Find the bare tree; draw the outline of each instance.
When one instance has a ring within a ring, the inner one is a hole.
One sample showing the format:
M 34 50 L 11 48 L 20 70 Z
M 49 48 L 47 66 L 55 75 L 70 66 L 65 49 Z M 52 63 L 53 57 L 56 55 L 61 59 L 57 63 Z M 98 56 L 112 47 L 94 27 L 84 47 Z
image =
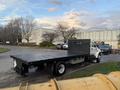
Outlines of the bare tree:
M 59 35 L 55 32 L 45 32 L 42 36 L 43 40 L 48 42 L 53 43 L 53 42 L 58 36 Z
M 35 26 L 35 23 L 33 17 L 29 16 L 26 17 L 21 19 L 22 24 L 21 22 L 22 37 L 27 40 L 27 42 L 28 44 L 33 30 Z
M 7 33 L 5 32 L 5 28 L 3 28 L 5 27 L 1 28 L 0 33 L 0 41 L 3 43 L 5 43 L 6 39 L 7 35 L 6 37 Z
M 14 23 L 14 28 L 16 32 L 15 31 L 16 34 L 18 44 L 19 43 L 23 42 L 22 41 L 22 31 L 21 26 L 22 22 L 21 24 L 21 18 L 17 18 L 15 19 L 13 25 Z
M 0 26 L 0 42 L 4 41 L 3 40 L 3 28 L 4 27 Z
M 77 30 L 74 28 L 70 28 L 66 25 L 60 24 L 60 22 L 57 26 L 57 29 L 60 34 L 60 36 L 62 36 L 65 44 L 68 40 L 69 39 L 75 38 L 75 35 Z
M 19 21 L 16 17 L 16 19 L 11 19 L 7 25 L 3 28 L 2 27 L 1 36 L 2 42 L 5 43 L 6 41 L 10 41 L 11 44 L 17 44 L 18 43 L 18 39 L 22 37 L 20 37 L 21 35 L 21 29 L 20 28 Z
M 6 41 L 10 41 L 12 45 L 13 44 L 16 44 L 20 42 L 22 42 L 22 40 L 23 38 L 27 40 L 28 43 L 33 29 L 35 25 L 34 21 L 32 17 L 29 16 L 24 18 L 23 17 L 11 19 L 8 23 L 8 24 L 4 26 L 4 27 L 0 32 L 0 37 L 3 43 L 4 42 L 5 44 Z
M 120 46 L 120 33 L 117 37 L 118 41 L 118 46 L 120 49 L 119 44 Z

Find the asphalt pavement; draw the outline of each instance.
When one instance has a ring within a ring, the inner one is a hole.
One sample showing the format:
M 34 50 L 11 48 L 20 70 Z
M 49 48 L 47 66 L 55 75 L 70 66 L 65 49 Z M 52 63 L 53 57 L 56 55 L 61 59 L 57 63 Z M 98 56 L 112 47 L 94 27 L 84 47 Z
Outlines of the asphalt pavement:
M 10 46 L 4 46 L 0 45 L 0 47 L 2 47 L 10 49 L 10 51 L 5 53 L 0 53 L 0 88 L 5 87 L 11 86 L 15 86 L 19 84 L 20 82 L 29 81 L 34 82 L 32 81 L 37 82 L 44 82 L 48 80 L 49 80 L 50 76 L 48 75 L 46 71 L 36 72 L 31 74 L 27 77 L 26 78 L 22 77 L 14 72 L 13 67 L 13 61 L 11 57 L 10 59 L 10 55 L 23 54 L 37 54 L 42 53 L 46 54 L 49 53 L 53 53 L 53 54 L 57 52 L 61 53 L 62 55 L 62 53 L 67 51 L 62 50 L 58 50 L 44 49 L 34 48 L 26 47 Z M 120 61 L 120 55 L 118 54 L 112 54 L 108 55 L 103 55 L 101 58 L 101 63 L 115 61 Z M 77 67 L 71 68 L 68 70 L 71 71 L 75 69 L 80 67 L 78 65 Z

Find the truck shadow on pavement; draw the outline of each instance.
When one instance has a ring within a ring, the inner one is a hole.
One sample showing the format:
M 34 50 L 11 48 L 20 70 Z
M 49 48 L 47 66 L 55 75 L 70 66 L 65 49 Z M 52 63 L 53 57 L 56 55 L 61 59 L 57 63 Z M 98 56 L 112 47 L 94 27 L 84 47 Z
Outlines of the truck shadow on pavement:
M 0 73 L 0 88 L 4 88 L 11 87 L 19 86 L 21 82 L 22 83 L 29 83 L 30 84 L 41 83 L 49 81 L 51 79 L 53 79 L 51 77 L 46 70 L 42 70 L 38 72 L 36 72 L 28 73 L 30 74 L 26 77 L 24 77 L 19 75 L 12 69 L 8 70 L 10 71 Z M 77 70 L 78 69 L 79 69 L 86 66 L 91 65 L 88 63 L 79 63 L 81 64 L 71 65 L 67 65 L 67 69 L 66 74 L 70 73 Z M 62 76 L 58 76 L 60 77 L 53 77 L 60 80 Z

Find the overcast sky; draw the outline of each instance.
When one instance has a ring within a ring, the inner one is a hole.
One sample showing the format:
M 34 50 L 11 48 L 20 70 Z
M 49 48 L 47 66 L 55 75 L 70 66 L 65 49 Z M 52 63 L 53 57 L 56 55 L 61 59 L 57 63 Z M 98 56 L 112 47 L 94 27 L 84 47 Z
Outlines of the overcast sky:
M 86 29 L 93 28 L 115 28 L 115 29 L 120 27 L 120 0 L 0 0 L 0 24 L 4 25 L 5 24 L 12 18 L 16 17 L 25 16 L 33 16 L 38 23 L 38 24 L 42 26 L 47 27 L 55 26 L 57 22 L 67 22 L 72 27 L 77 27 Z

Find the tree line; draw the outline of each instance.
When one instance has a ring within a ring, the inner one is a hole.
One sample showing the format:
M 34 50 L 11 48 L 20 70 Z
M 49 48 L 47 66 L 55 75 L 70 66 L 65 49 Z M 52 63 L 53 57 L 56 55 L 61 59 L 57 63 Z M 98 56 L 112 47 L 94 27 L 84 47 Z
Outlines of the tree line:
M 7 40 L 8 42 L 9 40 L 10 44 L 15 44 L 22 43 L 22 39 L 26 39 L 26 40 L 29 44 L 30 37 L 32 33 L 32 31 L 34 28 L 36 24 L 35 23 L 33 17 L 29 16 L 25 16 L 27 17 L 21 17 L 13 19 L 10 20 L 7 25 L 6 25 L 2 27 L 0 27 L 0 42 L 4 43 L 5 44 Z
M 36 23 L 33 17 L 31 16 L 27 16 L 25 17 L 21 17 L 13 19 L 11 19 L 8 23 L 8 24 L 3 27 L 0 27 L 0 42 L 4 43 L 5 44 L 7 40 L 8 42 L 9 40 L 10 44 L 15 44 L 22 43 L 23 38 L 24 39 L 28 42 L 26 43 L 29 43 L 31 35 L 32 35 L 32 32 L 36 26 Z M 56 31 L 54 32 L 44 32 L 42 36 L 44 42 L 45 41 L 52 43 L 54 42 L 54 40 L 60 36 L 63 40 L 65 44 L 66 43 L 68 39 L 72 39 L 76 37 L 75 36 L 77 29 L 73 28 L 74 27 L 70 28 L 67 24 L 60 23 L 57 23 L 56 28 L 55 26 Z

